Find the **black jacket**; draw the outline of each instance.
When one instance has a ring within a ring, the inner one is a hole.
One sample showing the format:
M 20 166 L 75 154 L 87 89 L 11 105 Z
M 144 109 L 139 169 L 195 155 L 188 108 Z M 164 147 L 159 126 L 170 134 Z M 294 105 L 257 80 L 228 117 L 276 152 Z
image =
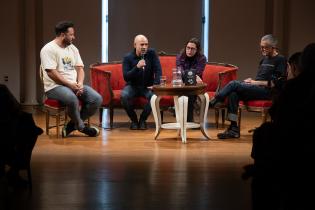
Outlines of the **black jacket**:
M 159 79 L 161 75 L 161 65 L 158 57 L 154 49 L 149 48 L 144 56 L 144 57 L 146 64 L 146 65 L 144 69 L 145 70 L 137 68 L 137 63 L 142 59 L 141 56 L 137 56 L 134 50 L 123 57 L 123 75 L 124 79 L 128 85 L 131 85 L 141 87 L 141 86 L 146 87 L 151 86 L 154 84 L 159 84 Z

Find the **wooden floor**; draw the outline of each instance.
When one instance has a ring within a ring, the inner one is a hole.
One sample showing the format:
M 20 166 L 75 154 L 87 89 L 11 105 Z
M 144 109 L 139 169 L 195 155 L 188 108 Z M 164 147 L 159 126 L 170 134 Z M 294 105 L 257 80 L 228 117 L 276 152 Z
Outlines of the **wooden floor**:
M 188 209 L 201 210 L 205 209 L 218 210 L 251 210 L 250 181 L 241 180 L 242 167 L 252 162 L 250 156 L 252 135 L 246 131 L 260 125 L 260 117 L 257 113 L 243 114 L 241 133 L 241 138 L 236 140 L 218 140 L 215 135 L 224 128 L 216 129 L 214 125 L 213 111 L 209 111 L 208 118 L 207 131 L 213 139 L 207 142 L 199 130 L 187 130 L 187 144 L 182 144 L 175 130 L 163 130 L 156 141 L 153 137 L 155 129 L 152 116 L 148 119 L 149 129 L 145 131 L 129 131 L 128 119 L 122 110 L 118 110 L 115 114 L 115 126 L 113 130 L 102 129 L 100 136 L 93 138 L 85 137 L 77 132 L 70 137 L 57 140 L 53 129 L 51 137 L 44 134 L 39 137 L 33 152 L 32 160 L 33 188 L 32 192 L 25 190 L 11 190 L 7 193 L 5 202 L 11 209 L 36 210 L 104 210 L 133 209 L 137 210 L 148 209 L 170 210 Z M 33 114 L 37 125 L 45 129 L 44 114 L 37 112 Z M 173 121 L 174 117 L 169 113 L 165 113 L 165 121 Z M 91 121 L 96 124 L 98 117 L 94 116 Z

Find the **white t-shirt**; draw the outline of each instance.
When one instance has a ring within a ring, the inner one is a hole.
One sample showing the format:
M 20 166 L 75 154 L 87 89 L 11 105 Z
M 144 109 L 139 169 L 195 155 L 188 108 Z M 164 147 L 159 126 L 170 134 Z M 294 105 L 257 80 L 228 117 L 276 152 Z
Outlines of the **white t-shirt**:
M 77 72 L 75 67 L 80 66 L 85 67 L 81 59 L 78 49 L 72 44 L 64 48 L 60 47 L 54 40 L 45 45 L 42 49 L 40 53 L 41 63 L 41 70 L 43 73 L 43 78 L 44 88 L 45 92 L 46 92 L 58 86 L 60 86 L 48 76 L 45 69 L 55 69 L 67 80 L 71 82 L 77 82 Z

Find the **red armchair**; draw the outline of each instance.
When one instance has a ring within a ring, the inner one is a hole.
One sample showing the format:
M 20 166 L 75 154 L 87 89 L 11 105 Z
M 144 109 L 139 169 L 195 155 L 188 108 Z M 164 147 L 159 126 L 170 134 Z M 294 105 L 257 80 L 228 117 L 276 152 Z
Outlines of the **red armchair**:
M 227 84 L 232 80 L 236 80 L 238 67 L 231 64 L 208 62 L 206 65 L 203 75 L 203 82 L 207 83 L 207 94 L 208 92 L 210 98 L 214 97 L 215 94 Z M 225 115 L 226 105 L 221 105 L 223 106 L 214 108 L 215 114 L 215 122 L 217 129 L 219 125 L 219 115 L 221 109 L 222 122 L 222 126 L 224 126 L 225 120 Z
M 272 100 L 251 100 L 249 101 L 240 101 L 239 105 L 238 116 L 238 122 L 239 128 L 241 125 L 241 120 L 242 110 L 245 110 L 251 112 L 257 112 L 261 113 L 262 121 L 262 123 L 266 122 L 268 117 L 268 112 L 270 108 L 272 105 Z M 251 129 L 250 131 L 252 131 Z

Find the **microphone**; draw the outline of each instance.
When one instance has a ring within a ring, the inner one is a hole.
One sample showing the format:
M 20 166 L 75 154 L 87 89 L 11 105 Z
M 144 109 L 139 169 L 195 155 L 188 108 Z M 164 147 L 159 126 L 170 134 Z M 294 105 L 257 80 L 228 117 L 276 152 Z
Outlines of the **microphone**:
M 145 49 L 141 49 L 141 60 L 145 60 L 145 56 L 146 52 Z M 142 68 L 144 71 L 145 67 L 145 66 L 143 66 Z

